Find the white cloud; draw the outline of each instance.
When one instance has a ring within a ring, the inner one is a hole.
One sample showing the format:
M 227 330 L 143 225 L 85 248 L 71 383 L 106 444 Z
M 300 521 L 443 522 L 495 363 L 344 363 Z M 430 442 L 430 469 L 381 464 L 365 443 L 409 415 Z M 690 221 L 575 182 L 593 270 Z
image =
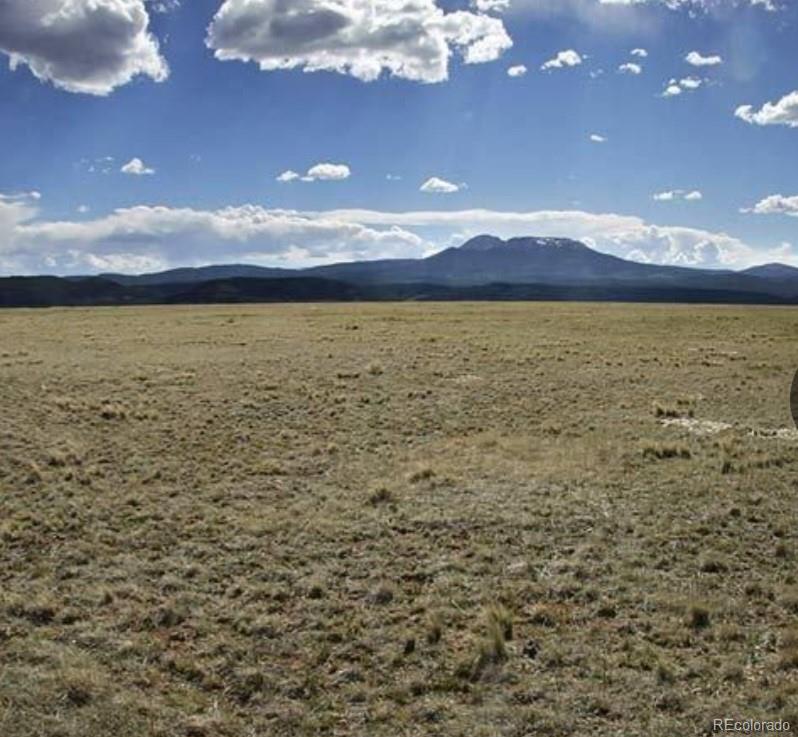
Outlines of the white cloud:
M 640 75 L 642 72 L 642 66 L 636 63 L 630 62 L 621 64 L 618 68 L 618 72 L 624 74 Z
M 138 176 L 153 175 L 155 174 L 155 170 L 145 165 L 141 159 L 136 156 L 120 168 L 120 172 L 130 175 Z
M 85 214 L 89 212 L 90 208 L 86 205 L 81 205 L 77 207 L 77 212 L 81 214 Z
M 690 201 L 699 201 L 703 199 L 703 194 L 698 190 L 693 190 L 689 191 L 683 190 L 672 190 L 654 194 L 652 198 L 656 201 L 662 202 L 679 200 Z
M 692 51 L 686 55 L 685 60 L 688 64 L 699 67 L 708 66 L 715 66 L 723 63 L 722 57 L 718 55 L 704 56 L 699 51 Z
M 344 164 L 321 163 L 312 167 L 308 170 L 307 177 L 313 180 L 332 180 L 334 181 L 348 179 L 351 175 L 350 167 Z
M 637 57 L 642 58 L 647 58 L 649 54 L 647 50 L 643 48 L 636 48 L 631 50 L 630 54 Z
M 0 197 L 0 269 L 15 273 L 34 273 L 44 270 L 71 273 L 108 269 L 141 270 L 143 262 L 156 269 L 179 264 L 193 265 L 223 261 L 276 262 L 285 259 L 299 259 L 309 263 L 395 256 L 420 256 L 425 243 L 421 237 L 397 226 L 373 228 L 321 213 L 305 213 L 289 210 L 268 210 L 252 204 L 215 210 L 142 206 L 118 209 L 108 215 L 94 219 L 47 221 L 38 219 L 38 208 L 29 198 L 15 199 Z
M 327 181 L 339 181 L 347 179 L 351 176 L 351 170 L 349 166 L 345 164 L 336 164 L 326 162 L 313 165 L 304 176 L 292 170 L 288 170 L 283 172 L 276 178 L 278 182 L 285 183 L 291 182 L 299 180 L 304 182 Z
M 510 0 L 472 0 L 472 6 L 478 11 L 482 13 L 493 12 L 502 12 L 506 10 L 510 7 Z
M 513 45 L 502 20 L 479 12 L 462 11 L 445 12 L 432 0 L 285 0 L 225 0 L 209 25 L 206 43 L 220 61 L 234 60 L 257 63 L 262 70 L 301 69 L 307 72 L 331 71 L 350 75 L 364 81 L 374 81 L 384 72 L 396 77 L 428 83 L 448 80 L 450 59 L 456 50 L 467 64 L 489 62 L 497 59 Z M 504 3 L 486 2 L 494 10 Z
M 775 103 L 767 102 L 758 112 L 750 105 L 744 105 L 737 108 L 734 115 L 748 123 L 762 126 L 771 125 L 785 125 L 789 127 L 798 127 L 798 90 L 786 95 Z
M 48 222 L 40 217 L 39 202 L 27 195 L 0 196 L 0 270 L 10 273 L 35 273 L 45 271 L 63 273 L 116 270 L 133 271 L 231 261 L 298 266 L 344 260 L 389 257 L 416 257 L 488 231 L 502 237 L 530 235 L 572 237 L 604 252 L 650 262 L 711 267 L 739 268 L 769 260 L 798 261 L 798 256 L 779 245 L 772 248 L 756 248 L 726 233 L 651 224 L 635 216 L 577 211 L 544 211 L 510 212 L 483 210 L 395 212 L 352 210 L 313 212 L 265 209 L 251 204 L 214 210 L 143 206 L 119 209 L 99 218 Z
M 150 0 L 151 8 L 154 13 L 163 14 L 172 12 L 178 10 L 181 4 L 180 0 Z
M 482 210 L 389 213 L 364 210 L 340 210 L 327 212 L 327 216 L 373 226 L 395 226 L 408 229 L 421 227 L 460 233 L 463 239 L 478 234 L 488 232 L 503 238 L 530 235 L 576 238 L 601 251 L 628 258 L 666 264 L 707 267 L 740 268 L 774 259 L 783 252 L 783 248 L 756 248 L 726 233 L 683 227 L 654 225 L 634 216 L 592 213 L 581 211 L 551 211 L 509 212 Z M 790 260 L 798 262 L 798 255 L 789 255 Z
M 420 188 L 420 192 L 431 193 L 440 193 L 447 194 L 459 192 L 461 188 L 461 185 L 455 184 L 438 177 L 431 177 L 422 184 Z
M 786 196 L 778 194 L 766 197 L 757 203 L 751 208 L 743 209 L 742 212 L 758 214 L 780 214 L 798 217 L 798 195 L 792 196 Z
M 573 67 L 582 64 L 583 60 L 582 56 L 573 49 L 558 52 L 556 56 L 546 62 L 541 66 L 541 70 L 557 69 L 567 67 Z
M 300 174 L 292 170 L 286 170 L 276 177 L 276 181 L 283 183 L 291 182 L 300 179 Z
M 593 133 L 595 134 L 591 134 L 589 138 L 591 142 L 598 143 L 603 143 L 607 141 L 607 138 L 601 135 L 597 134 Z
M 160 53 L 158 42 L 149 31 L 149 16 L 143 0 L 1 0 L 0 5 L 0 51 L 9 56 L 11 70 L 25 64 L 38 79 L 51 82 L 57 87 L 70 92 L 105 96 L 119 86 L 128 83 L 137 75 L 146 75 L 159 82 L 168 78 L 168 65 Z
M 617 6 L 640 6 L 661 4 L 672 10 L 679 10 L 683 9 L 693 12 L 704 12 L 723 7 L 729 0 L 598 0 L 600 5 Z M 740 0 L 735 4 L 758 6 L 768 11 L 774 12 L 778 9 L 774 0 Z
M 666 98 L 681 95 L 683 91 L 693 92 L 703 85 L 704 80 L 694 77 L 687 77 L 680 80 L 672 79 L 667 83 L 666 87 L 661 96 Z
M 525 65 L 516 65 L 508 68 L 507 71 L 508 76 L 515 78 L 523 76 L 527 74 L 528 70 Z
M 702 80 L 698 78 L 692 77 L 688 77 L 679 81 L 679 85 L 684 89 L 693 90 L 698 89 L 702 84 Z

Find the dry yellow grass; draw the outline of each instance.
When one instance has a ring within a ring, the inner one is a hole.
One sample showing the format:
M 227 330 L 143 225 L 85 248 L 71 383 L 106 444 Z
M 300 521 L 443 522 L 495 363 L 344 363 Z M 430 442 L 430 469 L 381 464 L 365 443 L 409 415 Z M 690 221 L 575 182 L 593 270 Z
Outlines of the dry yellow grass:
M 785 718 L 798 724 L 796 533 L 798 440 L 790 428 L 788 393 L 796 362 L 797 311 L 788 309 L 552 304 L 405 304 L 0 311 L 0 735 L 63 737 L 318 735 L 521 737 L 525 735 L 696 735 L 720 717 Z

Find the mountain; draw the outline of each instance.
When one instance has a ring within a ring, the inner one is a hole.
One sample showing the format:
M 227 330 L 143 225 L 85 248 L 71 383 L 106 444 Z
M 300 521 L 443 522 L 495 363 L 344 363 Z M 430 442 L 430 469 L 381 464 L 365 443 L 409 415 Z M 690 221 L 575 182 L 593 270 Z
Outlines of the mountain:
M 785 281 L 798 281 L 798 268 L 779 263 L 769 263 L 762 265 L 749 268 L 744 270 L 740 273 L 763 278 Z
M 578 285 L 612 285 L 688 289 L 721 289 L 731 291 L 769 292 L 774 291 L 783 297 L 791 297 L 795 290 L 754 275 L 733 272 L 639 263 L 596 251 L 582 243 L 571 239 L 530 237 L 505 240 L 489 235 L 480 235 L 457 247 L 452 247 L 423 259 L 387 260 L 336 264 L 308 269 L 305 273 L 359 283 L 430 283 L 454 286 L 472 286 L 492 283 Z
M 483 234 L 462 244 L 421 259 L 392 259 L 334 264 L 299 270 L 280 269 L 238 264 L 185 268 L 140 275 L 107 274 L 88 277 L 13 277 L 0 280 L 0 306 L 105 305 L 180 303 L 385 300 L 593 300 L 681 302 L 798 304 L 798 269 L 781 264 L 769 264 L 740 272 L 711 270 L 638 263 L 595 251 L 575 239 L 530 237 L 505 240 Z

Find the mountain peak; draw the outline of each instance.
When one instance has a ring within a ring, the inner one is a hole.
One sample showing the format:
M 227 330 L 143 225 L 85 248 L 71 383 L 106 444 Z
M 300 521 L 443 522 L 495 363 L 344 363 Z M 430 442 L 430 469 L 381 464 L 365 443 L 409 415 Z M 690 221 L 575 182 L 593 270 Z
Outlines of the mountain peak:
M 542 249 L 569 249 L 574 250 L 579 249 L 589 250 L 583 243 L 567 238 L 526 236 L 528 237 L 516 237 L 505 240 L 492 235 L 482 234 L 471 239 L 455 250 L 469 252 L 487 252 L 498 248 L 517 249 L 527 249 L 531 248 Z
M 460 246 L 458 250 L 467 251 L 488 251 L 501 246 L 505 245 L 505 241 L 495 236 L 485 234 L 481 234 L 469 240 Z

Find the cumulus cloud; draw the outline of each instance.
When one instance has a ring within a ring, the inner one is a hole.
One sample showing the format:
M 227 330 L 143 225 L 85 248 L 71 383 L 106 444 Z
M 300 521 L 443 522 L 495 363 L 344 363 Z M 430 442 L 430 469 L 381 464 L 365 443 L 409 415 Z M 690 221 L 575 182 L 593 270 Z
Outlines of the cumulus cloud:
M 622 63 L 618 68 L 618 72 L 624 74 L 640 75 L 642 72 L 642 66 L 636 63 L 632 62 Z
M 364 81 L 374 81 L 385 72 L 393 76 L 425 83 L 441 82 L 448 79 L 450 58 L 455 50 L 467 64 L 489 62 L 497 59 L 513 45 L 502 20 L 481 12 L 461 11 L 445 12 L 432 0 L 336 0 L 225 0 L 209 25 L 206 43 L 220 61 L 234 60 L 257 63 L 263 71 L 300 68 L 307 72 L 329 71 L 347 74 Z M 505 3 L 482 0 L 477 10 L 498 10 Z
M 589 139 L 591 142 L 598 143 L 603 143 L 607 141 L 607 138 L 601 135 L 595 133 L 590 135 Z
M 25 64 L 39 80 L 50 82 L 65 91 L 104 96 L 141 74 L 160 82 L 168 77 L 168 65 L 160 53 L 158 42 L 149 31 L 149 16 L 143 0 L 1 0 L 0 5 L 0 51 L 8 55 L 12 71 Z
M 688 191 L 684 190 L 672 190 L 654 194 L 652 197 L 655 201 L 664 202 L 682 200 L 690 202 L 693 201 L 699 201 L 703 199 L 703 194 L 698 190 L 692 190 Z
M 120 168 L 120 172 L 129 175 L 139 176 L 154 175 L 156 170 L 145 165 L 143 161 L 137 157 L 136 156 Z
M 420 188 L 420 192 L 431 193 L 436 193 L 449 194 L 459 192 L 462 186 L 448 181 L 438 177 L 431 177 L 422 184 Z
M 623 257 L 655 263 L 712 268 L 740 268 L 784 257 L 781 246 L 775 249 L 756 248 L 731 235 L 699 229 L 651 224 L 638 217 L 607 213 L 593 213 L 581 211 L 545 211 L 515 212 L 480 210 L 389 213 L 365 210 L 340 210 L 325 213 L 330 216 L 372 226 L 396 226 L 404 229 L 430 228 L 450 234 L 458 232 L 463 240 L 476 234 L 488 232 L 504 238 L 529 235 L 575 238 L 598 250 Z M 791 260 L 798 261 L 794 255 Z
M 508 68 L 507 72 L 508 76 L 515 78 L 523 76 L 527 74 L 528 70 L 525 65 L 516 65 Z
M 637 57 L 642 58 L 647 58 L 649 54 L 647 50 L 643 48 L 636 48 L 631 50 L 630 54 Z
M 793 128 L 798 127 L 798 89 L 786 95 L 775 103 L 767 102 L 758 112 L 750 105 L 744 105 L 737 108 L 734 115 L 750 124 L 763 126 L 770 125 L 785 125 Z
M 778 194 L 766 197 L 757 203 L 751 208 L 745 208 L 741 212 L 759 214 L 780 214 L 798 217 L 798 195 L 792 196 L 786 196 Z
M 39 219 L 38 206 L 29 198 L 0 197 L 0 268 L 8 273 L 35 273 L 43 270 L 70 273 L 110 269 L 128 271 L 234 260 L 256 263 L 278 263 L 284 261 L 292 265 L 353 259 L 422 255 L 424 243 L 421 237 L 397 226 L 374 228 L 322 213 L 305 213 L 289 210 L 269 210 L 252 204 L 213 210 L 157 206 L 141 206 L 118 209 L 107 215 L 93 219 L 49 221 Z
M 351 175 L 350 167 L 344 164 L 321 163 L 309 168 L 306 178 L 313 181 L 318 180 L 330 180 L 334 181 L 348 179 Z
M 573 49 L 558 52 L 556 56 L 546 62 L 541 66 L 541 70 L 547 70 L 578 66 L 583 63 L 583 59 L 581 55 Z
M 278 182 L 285 183 L 300 180 L 304 182 L 327 181 L 339 181 L 347 179 L 351 176 L 351 170 L 349 166 L 345 164 L 336 164 L 326 162 L 313 165 L 304 176 L 292 170 L 288 170 L 283 172 L 276 178 Z
M 600 251 L 648 262 L 695 266 L 737 268 L 774 260 L 798 260 L 794 252 L 785 253 L 783 245 L 758 249 L 726 233 L 652 224 L 638 217 L 608 213 L 593 213 L 575 210 L 513 212 L 484 210 L 389 212 L 365 210 L 303 211 L 266 209 L 252 204 L 213 210 L 143 206 L 118 209 L 107 215 L 76 220 L 47 221 L 40 216 L 40 201 L 26 194 L 0 196 L 0 271 L 7 273 L 85 273 L 89 271 L 142 271 L 175 266 L 236 261 L 291 266 L 300 266 L 351 259 L 422 256 L 486 231 L 505 238 L 528 235 L 573 237 Z

